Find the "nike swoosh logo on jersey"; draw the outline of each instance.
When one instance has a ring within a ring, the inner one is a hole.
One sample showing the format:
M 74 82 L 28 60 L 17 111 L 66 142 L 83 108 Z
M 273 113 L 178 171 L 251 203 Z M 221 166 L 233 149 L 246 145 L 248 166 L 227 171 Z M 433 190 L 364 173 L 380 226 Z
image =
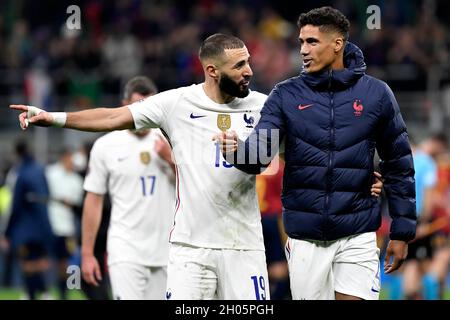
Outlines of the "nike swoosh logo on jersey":
M 127 159 L 129 156 L 124 156 L 126 157 L 121 157 L 117 158 L 117 161 L 121 162 Z
M 192 113 L 191 112 L 190 117 L 191 119 L 195 119 L 199 118 L 206 117 L 206 115 L 195 115 Z
M 298 108 L 299 110 L 303 110 L 308 108 L 312 106 L 313 106 L 313 104 L 309 104 L 307 105 L 299 105 Z
M 372 292 L 379 293 L 379 290 L 374 289 L 374 287 L 372 287 L 371 290 Z

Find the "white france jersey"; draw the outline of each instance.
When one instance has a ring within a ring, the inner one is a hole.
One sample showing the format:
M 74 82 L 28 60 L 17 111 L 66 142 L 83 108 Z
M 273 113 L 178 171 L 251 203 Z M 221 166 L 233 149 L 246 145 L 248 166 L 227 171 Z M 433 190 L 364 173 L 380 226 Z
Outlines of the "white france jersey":
M 137 129 L 148 127 L 160 127 L 170 140 L 177 166 L 177 202 L 173 226 L 169 242 L 185 244 L 197 247 L 223 249 L 264 250 L 260 212 L 255 187 L 255 176 L 247 174 L 229 165 L 224 159 L 216 143 L 211 138 L 222 130 L 235 130 L 241 139 L 246 139 L 260 118 L 260 111 L 267 96 L 252 90 L 246 98 L 236 98 L 228 104 L 217 104 L 206 95 L 202 83 L 163 92 L 135 103 L 129 106 Z
M 175 191 L 173 170 L 155 151 L 155 142 L 162 136 L 158 129 L 153 129 L 145 138 L 139 138 L 127 130 L 111 132 L 98 139 L 92 148 L 89 163 L 89 170 L 84 183 L 84 190 L 98 194 L 104 194 L 109 191 L 112 205 L 111 217 L 107 241 L 108 261 L 109 265 L 119 262 L 130 262 L 148 266 L 166 266 L 168 261 L 168 239 L 173 220 L 173 212 L 175 205 Z

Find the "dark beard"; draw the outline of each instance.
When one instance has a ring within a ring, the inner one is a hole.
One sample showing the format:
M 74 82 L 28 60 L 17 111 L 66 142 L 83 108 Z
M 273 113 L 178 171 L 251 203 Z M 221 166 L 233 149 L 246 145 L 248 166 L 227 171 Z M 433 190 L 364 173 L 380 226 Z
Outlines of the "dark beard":
M 240 86 L 241 85 L 236 83 L 232 80 L 225 74 L 223 74 L 219 81 L 219 87 L 221 91 L 231 96 L 241 98 L 248 96 L 249 92 L 249 88 L 248 85 L 245 89 L 241 90 Z M 244 79 L 247 80 L 249 79 Z

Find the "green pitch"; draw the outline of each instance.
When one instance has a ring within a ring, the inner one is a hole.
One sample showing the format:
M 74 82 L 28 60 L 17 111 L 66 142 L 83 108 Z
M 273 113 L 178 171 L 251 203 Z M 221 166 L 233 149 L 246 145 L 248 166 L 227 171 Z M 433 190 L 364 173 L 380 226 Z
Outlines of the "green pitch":
M 24 295 L 25 296 L 24 292 L 20 289 L 6 289 L 2 288 L 4 289 L 0 289 L 0 300 L 18 300 L 23 299 Z M 70 300 L 86 300 L 86 298 L 84 294 L 81 290 L 68 290 L 67 295 L 67 299 Z M 51 300 L 56 300 L 60 298 L 56 289 L 51 289 L 48 296 L 44 298 Z
M 24 295 L 22 289 L 6 289 L 2 288 L 4 289 L 0 289 L 0 300 L 20 300 Z M 86 300 L 86 297 L 81 290 L 68 290 L 67 294 L 68 300 Z M 384 300 L 388 299 L 389 295 L 388 289 L 382 289 L 380 293 L 380 300 Z M 56 301 L 59 297 L 56 289 L 52 289 L 50 292 L 50 297 Z M 445 300 L 450 300 L 450 289 L 448 289 L 445 294 L 444 297 Z

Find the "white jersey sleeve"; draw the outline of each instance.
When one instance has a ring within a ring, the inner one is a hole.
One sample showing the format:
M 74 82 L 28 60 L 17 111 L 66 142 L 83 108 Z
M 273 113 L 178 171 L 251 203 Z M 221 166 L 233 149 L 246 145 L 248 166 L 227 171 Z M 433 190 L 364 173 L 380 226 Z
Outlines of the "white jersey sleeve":
M 95 142 L 92 148 L 90 153 L 90 157 L 88 167 L 88 172 L 85 178 L 84 185 L 84 189 L 88 192 L 104 195 L 107 191 L 108 185 L 108 170 L 104 158 L 105 152 L 99 142 L 103 140 L 101 138 Z
M 179 99 L 181 89 L 174 89 L 166 91 L 157 94 L 138 101 L 132 104 L 128 105 L 128 107 L 133 117 L 136 129 L 138 130 L 144 128 L 160 128 L 165 129 L 166 120 L 172 112 L 177 100 Z

